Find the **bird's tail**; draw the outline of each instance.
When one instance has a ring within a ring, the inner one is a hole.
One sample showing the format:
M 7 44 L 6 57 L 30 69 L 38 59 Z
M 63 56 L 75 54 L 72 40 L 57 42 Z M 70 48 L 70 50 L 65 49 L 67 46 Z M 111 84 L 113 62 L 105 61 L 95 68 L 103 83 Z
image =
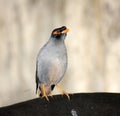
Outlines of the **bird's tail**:
M 39 88 L 39 84 L 37 82 L 36 85 L 36 95 L 39 96 L 41 92 Z
M 36 85 L 36 93 L 37 95 L 39 91 L 40 91 L 38 87 L 39 87 L 37 82 Z

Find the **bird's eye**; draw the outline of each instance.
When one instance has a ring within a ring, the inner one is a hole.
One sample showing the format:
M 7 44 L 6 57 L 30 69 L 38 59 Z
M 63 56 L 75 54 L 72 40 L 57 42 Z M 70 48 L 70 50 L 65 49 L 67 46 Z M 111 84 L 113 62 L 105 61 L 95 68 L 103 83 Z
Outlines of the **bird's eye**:
M 60 34 L 60 31 L 57 31 L 53 32 L 54 35 L 56 35 Z

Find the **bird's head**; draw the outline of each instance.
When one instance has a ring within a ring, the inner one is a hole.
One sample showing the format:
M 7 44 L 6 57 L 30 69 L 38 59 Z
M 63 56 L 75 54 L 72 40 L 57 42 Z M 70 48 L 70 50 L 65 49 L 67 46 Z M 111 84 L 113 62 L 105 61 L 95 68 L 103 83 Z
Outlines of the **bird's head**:
M 70 30 L 65 27 L 67 26 L 62 26 L 62 27 L 54 29 L 52 32 L 51 36 L 52 38 L 61 39 L 61 38 L 65 39 L 66 36 L 68 31 Z

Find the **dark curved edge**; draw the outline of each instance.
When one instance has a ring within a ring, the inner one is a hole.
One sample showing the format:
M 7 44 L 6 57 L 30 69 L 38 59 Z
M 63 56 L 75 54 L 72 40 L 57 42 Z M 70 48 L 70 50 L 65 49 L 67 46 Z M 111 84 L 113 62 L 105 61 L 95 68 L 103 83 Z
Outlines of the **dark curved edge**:
M 9 106 L 1 108 L 0 109 L 0 116 L 120 116 L 120 94 L 118 93 L 77 93 L 79 94 L 74 94 L 70 95 L 71 100 L 68 100 L 66 96 L 58 95 L 52 96 L 54 97 L 49 97 L 49 103 L 46 99 L 42 98 L 43 99 L 39 98 L 35 99 L 24 102 Z

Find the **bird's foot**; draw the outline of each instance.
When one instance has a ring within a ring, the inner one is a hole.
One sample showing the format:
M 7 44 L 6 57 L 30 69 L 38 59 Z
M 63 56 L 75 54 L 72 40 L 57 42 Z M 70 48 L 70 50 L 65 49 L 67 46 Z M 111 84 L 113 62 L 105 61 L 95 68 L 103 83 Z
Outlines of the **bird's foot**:
M 50 93 L 48 96 L 52 97 L 54 96 Z
M 42 98 L 45 97 L 48 102 L 49 100 L 47 95 L 43 95 Z
M 49 101 L 48 97 L 45 90 L 46 90 L 45 87 L 44 83 L 43 85 L 42 83 L 41 88 L 43 95 L 42 97 L 45 97 L 47 101 Z
M 58 85 L 55 86 L 60 90 L 60 92 L 64 95 L 65 94 L 70 101 L 70 97 L 69 94 L 65 91 Z

